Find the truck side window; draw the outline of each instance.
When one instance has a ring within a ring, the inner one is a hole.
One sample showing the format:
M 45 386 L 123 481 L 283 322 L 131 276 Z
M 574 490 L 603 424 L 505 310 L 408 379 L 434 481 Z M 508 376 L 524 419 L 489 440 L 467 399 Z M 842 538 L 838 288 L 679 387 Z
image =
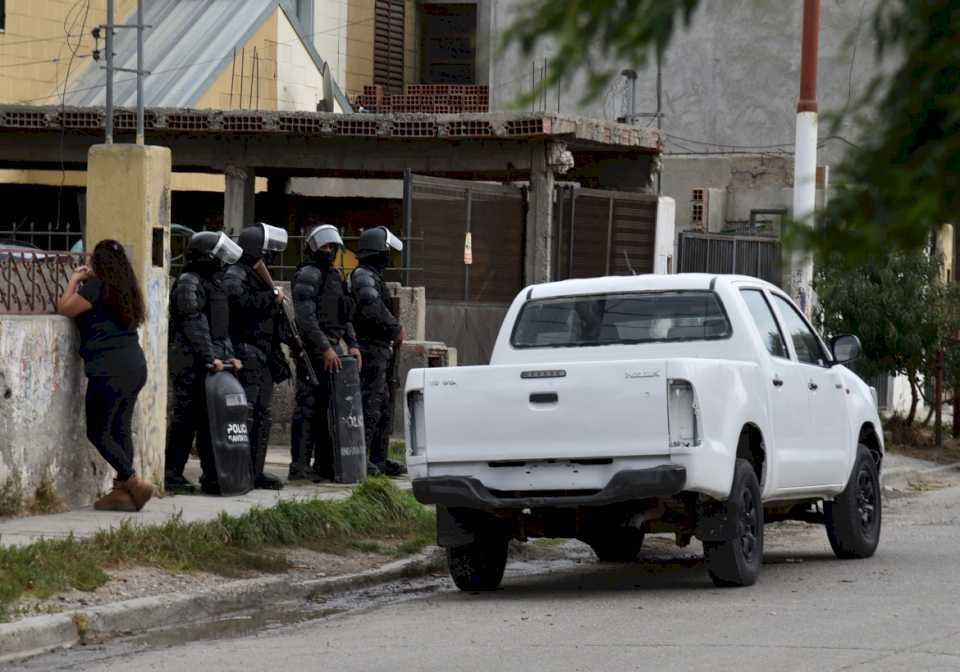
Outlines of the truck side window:
M 762 338 L 766 347 L 772 356 L 788 359 L 788 352 L 783 335 L 769 306 L 761 291 L 755 290 L 740 290 L 743 298 Z
M 797 310 L 792 304 L 777 294 L 772 294 L 773 298 L 783 319 L 785 329 L 789 333 L 795 348 L 798 360 L 805 363 L 821 366 L 825 365 L 826 359 L 817 337 Z

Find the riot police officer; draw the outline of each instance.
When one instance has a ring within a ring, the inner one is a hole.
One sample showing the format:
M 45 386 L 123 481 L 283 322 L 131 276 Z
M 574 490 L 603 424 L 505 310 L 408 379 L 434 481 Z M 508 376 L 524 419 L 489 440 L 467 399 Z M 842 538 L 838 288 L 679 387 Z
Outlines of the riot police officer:
M 362 361 L 352 323 L 353 306 L 340 271 L 333 265 L 343 242 L 337 230 L 333 225 L 320 225 L 311 231 L 306 240 L 308 258 L 295 272 L 291 288 L 297 325 L 304 345 L 305 355 L 309 358 L 320 380 L 309 381 L 303 366 L 297 366 L 297 387 L 292 429 L 290 480 L 333 480 L 333 445 L 327 417 L 332 389 L 332 377 L 328 374 L 340 368 L 341 341 L 345 342 L 350 354 Z
M 222 285 L 223 266 L 235 263 L 241 256 L 242 250 L 222 232 L 199 232 L 191 237 L 185 253 L 186 263 L 183 271 L 171 287 L 169 318 L 169 369 L 173 388 L 174 400 L 167 431 L 165 489 L 177 492 L 194 492 L 196 487 L 183 476 L 195 435 L 202 469 L 201 488 L 209 494 L 219 494 L 207 417 L 205 383 L 207 370 L 222 370 L 226 361 L 238 368 L 242 365 L 235 357 L 229 334 L 227 297 Z
M 288 238 L 286 230 L 263 223 L 258 223 L 241 231 L 238 242 L 243 254 L 237 263 L 228 267 L 224 275 L 224 287 L 229 298 L 230 334 L 236 353 L 243 363 L 243 368 L 238 374 L 251 410 L 249 422 L 252 470 L 255 488 L 279 490 L 284 486 L 282 480 L 264 471 L 272 421 L 271 406 L 274 385 L 290 378 L 290 372 L 281 348 L 281 327 L 279 305 L 284 298 L 281 290 L 268 283 L 268 278 L 261 277 L 254 268 L 261 259 L 267 267 L 272 263 L 275 255 L 286 249 Z
M 359 266 L 352 272 L 350 280 L 351 291 L 357 306 L 354 323 L 364 364 L 361 374 L 365 435 L 368 453 L 368 473 L 394 475 L 405 473 L 402 464 L 386 459 L 392 420 L 389 387 L 392 383 L 392 367 L 394 352 L 405 338 L 403 327 L 390 308 L 390 299 L 382 274 L 389 264 L 390 251 L 402 251 L 403 245 L 385 226 L 364 230 L 359 239 Z

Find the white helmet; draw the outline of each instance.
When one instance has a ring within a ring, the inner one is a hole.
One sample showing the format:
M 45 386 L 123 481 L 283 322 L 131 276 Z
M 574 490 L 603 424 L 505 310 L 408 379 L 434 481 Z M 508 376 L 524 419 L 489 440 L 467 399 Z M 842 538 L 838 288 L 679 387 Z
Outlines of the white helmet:
M 311 231 L 307 237 L 307 244 L 311 252 L 316 252 L 324 246 L 332 243 L 340 247 L 343 247 L 343 241 L 336 227 L 328 224 L 324 224 L 318 226 Z

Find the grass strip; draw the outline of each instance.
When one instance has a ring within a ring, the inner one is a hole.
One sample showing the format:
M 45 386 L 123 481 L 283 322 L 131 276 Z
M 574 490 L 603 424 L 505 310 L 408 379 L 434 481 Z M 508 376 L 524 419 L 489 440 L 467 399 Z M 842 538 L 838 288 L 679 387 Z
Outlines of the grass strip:
M 208 572 L 226 576 L 239 576 L 246 572 L 283 573 L 289 567 L 280 547 L 303 547 L 322 552 L 342 553 L 352 549 L 407 555 L 433 542 L 436 518 L 433 511 L 419 504 L 409 492 L 401 491 L 386 478 L 371 478 L 356 488 L 349 498 L 335 501 L 317 500 L 284 501 L 268 508 L 255 508 L 240 516 L 221 515 L 213 521 L 185 523 L 178 514 L 160 526 L 142 526 L 126 521 L 89 539 L 42 540 L 23 547 L 0 547 L 0 622 L 10 619 L 17 600 L 26 594 L 43 599 L 72 588 L 90 592 L 110 580 L 105 570 L 123 566 L 154 566 L 173 572 Z

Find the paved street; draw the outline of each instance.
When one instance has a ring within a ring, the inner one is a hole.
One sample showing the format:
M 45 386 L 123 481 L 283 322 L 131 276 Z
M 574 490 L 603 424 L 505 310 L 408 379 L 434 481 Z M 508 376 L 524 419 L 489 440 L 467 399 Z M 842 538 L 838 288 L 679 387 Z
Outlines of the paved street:
M 318 620 L 266 630 L 257 628 L 237 638 L 181 643 L 184 633 L 152 639 L 152 645 L 119 643 L 45 657 L 24 668 L 104 671 L 201 669 L 207 672 L 246 670 L 379 670 L 711 670 L 960 670 L 960 582 L 957 578 L 960 545 L 960 478 L 947 474 L 936 478 L 948 488 L 886 499 L 883 539 L 877 557 L 867 561 L 835 561 L 822 529 L 793 523 L 768 528 L 766 561 L 760 583 L 751 589 L 714 589 L 702 567 L 697 546 L 676 552 L 663 538 L 652 538 L 639 565 L 596 565 L 588 549 L 578 544 L 538 544 L 511 564 L 502 590 L 486 596 L 458 593 L 445 578 L 410 585 L 388 599 L 356 596 L 351 603 L 320 605 L 344 611 Z M 196 634 L 199 638 L 219 636 L 230 628 L 213 626 Z

